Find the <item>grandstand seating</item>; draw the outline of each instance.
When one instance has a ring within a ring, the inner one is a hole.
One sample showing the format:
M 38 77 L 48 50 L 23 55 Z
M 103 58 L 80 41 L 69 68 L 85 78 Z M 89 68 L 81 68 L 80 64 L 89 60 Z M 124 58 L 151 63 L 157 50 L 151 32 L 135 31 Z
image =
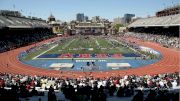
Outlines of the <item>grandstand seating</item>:
M 22 16 L 16 16 L 13 12 L 9 11 L 7 12 L 11 12 L 10 15 L 1 13 L 5 11 L 1 11 L 0 16 L 0 33 L 1 31 L 0 38 L 0 52 L 2 52 L 23 46 L 30 44 L 34 42 L 40 41 L 54 36 L 56 35 L 52 33 L 51 27 L 50 25 L 46 23 L 46 21 L 39 18 L 34 18 L 36 17 L 29 18 Z
M 159 26 L 179 26 L 180 25 L 179 21 L 180 23 L 180 14 L 176 14 L 178 15 L 174 15 L 159 17 L 155 17 L 145 18 L 139 19 L 129 25 L 128 27 L 143 27 L 154 26 L 152 27 Z
M 30 19 L 31 18 L 20 17 L 6 16 L 0 15 L 0 28 L 6 27 L 13 28 L 39 28 L 46 27 L 44 28 L 50 27 L 44 20 Z

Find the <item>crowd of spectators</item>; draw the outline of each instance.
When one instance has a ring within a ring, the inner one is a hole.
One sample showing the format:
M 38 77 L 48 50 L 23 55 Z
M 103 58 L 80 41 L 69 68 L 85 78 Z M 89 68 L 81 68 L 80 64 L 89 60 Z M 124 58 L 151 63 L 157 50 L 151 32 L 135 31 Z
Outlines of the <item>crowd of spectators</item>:
M 20 47 L 24 46 L 40 41 L 56 36 L 50 31 L 44 30 L 45 31 L 41 30 L 37 30 L 39 31 L 18 31 L 20 32 L 16 31 L 18 32 L 15 31 L 11 33 L 9 32 L 5 33 L 1 33 L 0 38 L 0 53 L 6 51 Z
M 48 90 L 48 101 L 56 101 L 58 100 L 56 94 L 55 95 L 55 90 L 62 92 L 66 99 L 68 99 L 71 101 L 106 101 L 106 98 L 111 96 L 124 97 L 132 97 L 132 101 L 158 101 L 162 98 L 162 101 L 178 101 L 179 89 L 178 91 L 174 90 L 176 89 L 180 86 L 179 79 L 180 76 L 179 73 L 163 74 L 151 75 L 139 76 L 131 75 L 119 76 L 115 76 L 104 78 L 97 78 L 90 76 L 75 78 L 67 78 L 65 79 L 61 78 L 57 78 L 42 76 L 44 77 L 36 76 L 16 75 L 12 74 L 2 73 L 0 75 L 0 99 L 4 99 L 4 98 L 8 101 L 12 100 L 13 98 L 13 101 L 17 101 L 20 99 L 18 98 L 23 98 L 35 96 L 45 96 L 43 92 L 39 92 L 37 88 L 43 89 L 44 90 Z M 148 93 L 145 92 L 148 91 Z
M 162 55 L 154 53 L 151 51 L 145 51 L 140 47 L 142 46 L 137 43 L 133 41 L 126 39 L 129 37 L 126 33 L 126 36 L 125 34 L 121 34 L 117 36 L 109 36 L 111 37 L 107 39 L 110 40 L 118 41 L 119 44 L 124 46 L 125 47 L 126 47 L 134 51 L 137 55 L 141 57 L 141 59 L 148 59 L 159 58 L 160 60 L 161 56 Z
M 178 37 L 174 37 L 169 35 L 155 34 L 143 33 L 139 33 L 129 32 L 124 34 L 126 35 L 124 36 L 132 36 L 139 39 L 150 41 L 158 43 L 166 47 L 180 48 L 180 38 Z

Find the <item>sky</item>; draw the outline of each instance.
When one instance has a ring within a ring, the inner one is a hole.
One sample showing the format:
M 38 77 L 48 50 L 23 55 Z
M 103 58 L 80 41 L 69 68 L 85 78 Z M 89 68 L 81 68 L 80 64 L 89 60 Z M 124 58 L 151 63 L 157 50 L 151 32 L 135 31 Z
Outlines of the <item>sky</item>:
M 76 18 L 76 14 L 79 13 L 83 13 L 91 18 L 91 17 L 95 16 L 99 16 L 103 18 L 109 19 L 111 22 L 114 18 L 118 17 L 122 17 L 126 13 L 131 13 L 136 15 L 136 17 L 147 17 L 148 15 L 152 16 L 155 15 L 155 11 L 156 12 L 170 6 L 172 6 L 179 3 L 179 0 L 0 0 L 0 10 L 16 10 L 21 11 L 22 15 L 29 16 L 33 16 L 42 18 L 46 20 L 51 13 L 55 16 L 56 19 L 63 21 L 68 21 L 75 20 Z

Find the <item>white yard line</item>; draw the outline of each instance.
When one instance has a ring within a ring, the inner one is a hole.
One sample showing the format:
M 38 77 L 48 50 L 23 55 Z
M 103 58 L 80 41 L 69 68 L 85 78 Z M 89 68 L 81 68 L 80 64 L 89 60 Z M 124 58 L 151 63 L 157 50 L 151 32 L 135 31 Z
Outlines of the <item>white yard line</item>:
M 98 41 L 96 39 L 96 43 L 98 47 L 100 45 Z
M 112 39 L 111 41 L 109 40 L 108 39 L 108 43 L 112 45 L 113 46 L 115 45 L 111 43 Z
M 127 45 L 124 45 L 123 43 L 116 40 L 115 41 L 117 42 L 125 47 L 125 46 L 134 51 L 138 53 L 141 53 L 136 50 L 132 48 Z M 119 47 L 119 49 L 120 49 L 120 48 Z
M 72 40 L 67 44 L 63 47 L 64 49 L 70 45 L 75 39 Z
M 38 58 L 40 56 L 44 54 L 49 51 L 58 46 L 58 44 L 56 44 L 56 45 L 52 47 L 38 55 L 33 58 L 33 60 Z M 67 44 L 66 45 L 64 48 L 68 47 L 75 39 L 74 39 Z
M 33 58 L 33 60 L 42 55 L 49 51 L 58 46 L 58 44 L 56 44 L 56 45 L 52 47 L 38 55 Z

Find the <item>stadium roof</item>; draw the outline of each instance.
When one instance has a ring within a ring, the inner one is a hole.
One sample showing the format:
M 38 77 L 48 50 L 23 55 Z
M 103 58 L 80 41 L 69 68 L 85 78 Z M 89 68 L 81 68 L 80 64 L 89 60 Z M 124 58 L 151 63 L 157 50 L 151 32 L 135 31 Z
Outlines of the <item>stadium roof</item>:
M 149 27 L 160 26 L 158 27 L 163 26 L 180 26 L 180 14 L 176 14 L 176 15 L 165 16 L 161 17 L 157 17 L 145 18 L 139 19 L 132 23 L 128 26 L 129 28 L 132 27 Z
M 6 16 L 0 15 L 0 28 L 6 27 L 13 28 L 39 28 L 44 27 L 42 28 L 49 27 L 50 27 L 45 21 L 41 20 L 32 19 L 21 17 Z

